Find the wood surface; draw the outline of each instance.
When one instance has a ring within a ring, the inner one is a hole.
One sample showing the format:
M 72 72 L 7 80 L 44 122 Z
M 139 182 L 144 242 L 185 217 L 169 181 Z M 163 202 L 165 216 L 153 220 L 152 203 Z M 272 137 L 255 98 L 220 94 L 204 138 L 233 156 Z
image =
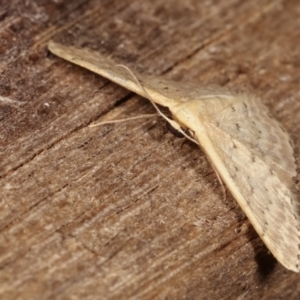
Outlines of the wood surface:
M 114 1 L 62 1 L 11 1 L 5 0 L 0 3 L 0 299 L 300 299 L 300 275 L 286 270 L 272 256 L 228 191 L 225 198 L 220 182 L 201 149 L 191 143 L 175 137 L 165 127 L 165 122 L 158 117 L 92 128 L 87 126 L 95 121 L 114 120 L 156 112 L 148 101 L 88 71 L 55 57 L 47 51 L 47 42 L 52 39 L 64 44 L 96 50 L 135 70 L 156 76 L 160 74 L 181 82 L 188 81 L 222 85 L 237 90 L 249 90 L 261 97 L 272 113 L 288 131 L 294 143 L 295 155 L 299 167 L 300 127 L 300 6 L 298 0 L 204 1 L 190 0 Z M 299 191 L 298 176 L 295 180 L 295 191 Z

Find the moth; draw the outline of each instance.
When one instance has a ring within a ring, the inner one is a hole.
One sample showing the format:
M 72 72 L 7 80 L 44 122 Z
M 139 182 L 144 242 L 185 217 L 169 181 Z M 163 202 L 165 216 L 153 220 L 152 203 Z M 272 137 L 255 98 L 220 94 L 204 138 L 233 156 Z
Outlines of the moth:
M 293 191 L 294 183 L 293 178 L 296 174 L 296 166 L 291 143 L 288 135 L 279 123 L 269 113 L 260 98 L 252 95 L 226 92 L 222 88 L 200 87 L 196 84 L 172 82 L 161 78 L 155 78 L 137 73 L 132 74 L 109 59 L 96 52 L 62 45 L 51 41 L 48 46 L 50 51 L 59 57 L 90 70 L 140 95 L 153 101 L 157 104 L 168 108 L 172 115 L 173 119 L 167 119 L 173 127 L 181 132 L 188 130 L 205 153 L 219 175 L 241 207 L 257 232 L 268 248 L 281 264 L 288 269 L 296 272 L 300 272 L 300 223 L 299 208 L 296 197 Z

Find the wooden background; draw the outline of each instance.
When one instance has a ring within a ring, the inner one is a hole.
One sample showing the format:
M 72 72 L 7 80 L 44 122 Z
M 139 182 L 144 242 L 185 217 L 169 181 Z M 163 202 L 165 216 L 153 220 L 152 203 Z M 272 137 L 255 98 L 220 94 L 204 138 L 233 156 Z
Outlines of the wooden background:
M 218 179 L 201 150 L 192 144 L 175 137 L 165 129 L 165 122 L 159 118 L 147 119 L 92 128 L 86 126 L 94 121 L 125 118 L 155 111 L 148 101 L 90 72 L 57 58 L 48 52 L 46 46 L 50 39 L 71 45 L 90 48 L 111 56 L 120 63 L 154 76 L 160 74 L 181 82 L 192 80 L 201 83 L 215 83 L 237 89 L 249 89 L 258 94 L 289 133 L 294 143 L 297 163 L 299 167 L 300 127 L 300 5 L 298 0 L 277 1 L 273 0 L 204 0 L 164 0 L 142 1 L 119 0 L 33 1 L 4 0 L 0 2 L 0 283 L 0 299 L 300 299 L 300 276 L 283 268 L 270 254 L 229 192 L 225 200 Z

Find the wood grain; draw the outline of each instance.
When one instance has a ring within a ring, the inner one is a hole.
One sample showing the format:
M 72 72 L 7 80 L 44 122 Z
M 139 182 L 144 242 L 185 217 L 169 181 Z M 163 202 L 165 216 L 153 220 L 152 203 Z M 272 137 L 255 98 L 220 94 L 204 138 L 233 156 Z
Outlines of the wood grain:
M 120 63 L 152 75 L 162 74 L 176 80 L 225 85 L 235 89 L 250 89 L 259 95 L 293 138 L 298 165 L 300 103 L 299 84 L 299 62 L 300 14 L 297 1 L 194 1 L 76 1 L 5 2 L 0 4 L 0 201 L 0 298 L 7 299 L 284 299 L 298 299 L 300 294 L 299 275 L 285 270 L 270 254 L 230 194 L 225 198 L 217 178 L 204 155 L 196 146 L 175 137 L 166 130 L 164 122 L 157 118 L 92 128 L 86 126 L 95 121 L 124 118 L 155 111 L 147 101 L 98 76 L 55 57 L 47 52 L 46 45 L 50 39 L 80 47 L 87 47 L 114 57 Z

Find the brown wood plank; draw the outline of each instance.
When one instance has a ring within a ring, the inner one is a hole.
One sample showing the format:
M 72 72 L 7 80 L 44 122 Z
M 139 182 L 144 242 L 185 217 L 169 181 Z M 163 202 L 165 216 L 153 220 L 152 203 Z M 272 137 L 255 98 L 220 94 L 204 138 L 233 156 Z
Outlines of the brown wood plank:
M 240 90 L 249 89 L 260 95 L 273 114 L 289 132 L 294 143 L 298 167 L 300 103 L 299 83 L 300 39 L 300 13 L 298 0 L 275 1 L 269 0 L 235 1 L 170 1 L 82 1 L 0 1 L 0 299 L 281 299 L 298 299 L 300 295 L 300 276 L 285 269 L 271 256 L 230 193 L 224 198 L 220 184 L 211 166 L 200 149 L 188 142 L 184 142 L 166 131 L 164 121 L 157 118 L 91 128 L 86 125 L 98 120 L 119 119 L 155 111 L 149 102 L 98 76 L 47 53 L 46 46 L 50 39 L 80 47 L 84 46 L 112 56 L 120 63 L 154 76 L 162 74 L 179 81 L 195 81 L 201 83 L 216 83 Z

